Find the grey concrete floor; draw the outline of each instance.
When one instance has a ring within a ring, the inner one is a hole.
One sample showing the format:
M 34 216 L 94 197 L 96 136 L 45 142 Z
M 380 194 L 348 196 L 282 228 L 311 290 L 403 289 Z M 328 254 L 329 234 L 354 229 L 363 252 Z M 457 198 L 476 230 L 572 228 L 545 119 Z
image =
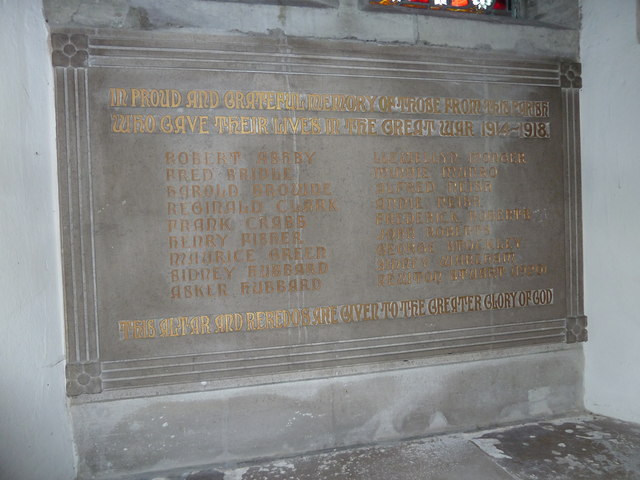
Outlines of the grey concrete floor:
M 596 479 L 611 480 L 640 479 L 640 425 L 623 422 L 600 416 L 582 416 L 540 422 L 472 433 L 447 435 L 403 442 L 332 451 L 273 461 L 229 467 L 205 467 L 171 471 L 140 474 L 121 478 L 125 480 L 358 480 L 578 480 Z

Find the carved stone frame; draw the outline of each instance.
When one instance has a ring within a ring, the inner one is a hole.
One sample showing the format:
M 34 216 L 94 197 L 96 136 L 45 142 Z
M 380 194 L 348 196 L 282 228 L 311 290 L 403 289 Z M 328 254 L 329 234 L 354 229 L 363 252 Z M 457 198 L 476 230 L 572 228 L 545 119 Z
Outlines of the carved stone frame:
M 88 73 L 94 55 L 100 61 L 117 65 L 120 59 L 105 46 L 122 44 L 122 40 L 110 34 L 96 35 L 62 31 L 51 36 L 53 50 L 52 57 L 56 90 L 56 108 L 58 143 L 58 171 L 61 213 L 61 224 L 67 348 L 67 393 L 71 396 L 102 393 L 109 369 L 101 362 L 95 275 L 95 257 L 91 163 L 91 144 Z M 501 59 L 493 64 L 491 59 L 484 58 L 484 65 L 491 65 L 491 73 L 466 73 L 463 69 L 457 75 L 473 75 L 491 82 L 491 75 L 499 73 L 501 79 L 512 74 L 516 81 L 535 82 L 540 81 L 542 85 L 561 88 L 563 107 L 565 198 L 565 229 L 567 318 L 554 320 L 552 328 L 558 328 L 566 343 L 583 342 L 587 340 L 586 317 L 583 312 L 581 191 L 580 180 L 579 93 L 581 85 L 580 64 L 546 61 L 543 79 L 539 76 L 528 78 L 529 73 L 514 73 Z M 287 46 L 281 55 L 293 55 Z M 260 54 L 260 44 L 256 43 L 251 46 Z M 123 388 L 115 381 L 112 389 Z M 146 386 L 154 386 L 150 380 Z
M 560 82 L 565 112 L 565 186 L 566 250 L 568 255 L 566 276 L 567 280 L 567 304 L 566 343 L 587 342 L 587 318 L 584 313 L 583 264 L 581 180 L 580 159 L 579 100 L 579 91 L 582 86 L 581 65 L 577 63 L 562 63 L 560 70 Z

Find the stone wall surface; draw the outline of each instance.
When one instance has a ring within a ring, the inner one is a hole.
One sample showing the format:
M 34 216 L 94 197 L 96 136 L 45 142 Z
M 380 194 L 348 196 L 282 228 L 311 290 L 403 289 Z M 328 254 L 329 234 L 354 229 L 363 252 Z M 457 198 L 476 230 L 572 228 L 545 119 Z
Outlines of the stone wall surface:
M 276 458 L 344 446 L 360 445 L 454 431 L 466 431 L 537 418 L 551 417 L 582 410 L 582 358 L 580 349 L 573 347 L 566 349 L 551 348 L 522 356 L 508 351 L 504 357 L 483 360 L 481 355 L 459 358 L 460 362 L 371 374 L 338 377 L 179 395 L 126 399 L 97 403 L 78 404 L 74 408 L 74 426 L 80 461 L 79 466 L 80 478 L 108 478 L 122 472 L 144 472 L 188 466 L 228 463 L 264 458 Z
M 455 15 L 432 15 L 363 11 L 363 0 L 344 0 L 327 2 L 303 1 L 259 2 L 238 2 L 191 0 L 178 3 L 167 0 L 108 0 L 97 3 L 79 0 L 45 0 L 45 11 L 50 27 L 76 27 L 217 34 L 235 34 L 239 35 L 266 34 L 327 39 L 350 39 L 372 42 L 402 43 L 428 46 L 441 46 L 517 53 L 521 55 L 537 55 L 576 58 L 579 47 L 579 13 L 577 0 L 557 0 L 553 2 L 531 2 L 531 18 L 515 22 L 508 19 L 460 17 Z

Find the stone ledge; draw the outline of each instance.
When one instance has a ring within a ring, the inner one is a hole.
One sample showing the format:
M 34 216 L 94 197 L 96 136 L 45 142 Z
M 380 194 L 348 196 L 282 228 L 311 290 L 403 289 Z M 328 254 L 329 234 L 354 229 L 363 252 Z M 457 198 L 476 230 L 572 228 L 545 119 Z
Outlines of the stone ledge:
M 330 449 L 458 431 L 465 431 L 565 414 L 582 409 L 582 350 L 576 348 L 553 352 L 368 374 L 266 385 L 144 399 L 129 399 L 71 406 L 81 476 L 101 478 L 127 473 L 168 469 L 198 465 L 248 461 L 260 458 L 277 458 Z

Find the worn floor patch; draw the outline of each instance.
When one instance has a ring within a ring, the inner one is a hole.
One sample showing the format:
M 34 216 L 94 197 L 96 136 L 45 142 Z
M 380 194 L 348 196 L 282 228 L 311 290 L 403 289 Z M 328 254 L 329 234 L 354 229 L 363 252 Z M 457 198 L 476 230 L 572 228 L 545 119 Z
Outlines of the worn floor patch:
M 224 480 L 225 478 L 224 473 L 217 469 L 206 469 L 202 470 L 184 469 L 180 469 L 159 473 L 146 473 L 124 477 L 120 477 L 116 480 Z
M 341 450 L 267 462 L 228 467 L 192 468 L 119 477 L 119 480 L 640 480 L 640 425 L 622 422 L 603 417 L 584 416 L 577 418 L 541 422 L 471 434 L 450 435 L 390 444 Z
M 401 479 L 406 480 L 513 480 L 467 440 L 457 437 L 440 437 L 421 441 L 405 442 L 388 446 L 369 447 L 300 457 L 294 459 L 274 462 L 225 472 L 224 480 L 377 480 Z
M 588 417 L 576 419 L 545 422 L 497 430 L 473 437 L 472 441 L 501 466 L 516 478 L 523 480 L 544 480 L 548 479 L 561 480 L 640 480 L 640 426 L 601 417 Z

